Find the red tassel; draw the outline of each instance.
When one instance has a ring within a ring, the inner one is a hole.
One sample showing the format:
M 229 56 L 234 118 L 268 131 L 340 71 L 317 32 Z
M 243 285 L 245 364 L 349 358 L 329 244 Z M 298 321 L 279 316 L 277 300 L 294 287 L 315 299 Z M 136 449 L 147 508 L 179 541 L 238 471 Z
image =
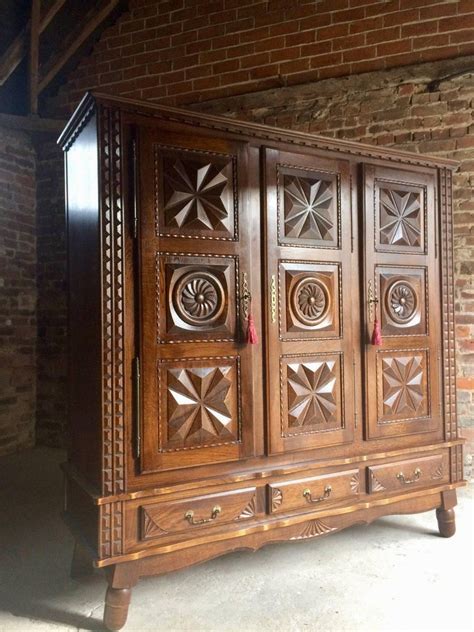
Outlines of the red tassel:
M 372 332 L 371 344 L 375 346 L 381 346 L 383 341 L 381 331 L 380 324 L 378 320 L 379 319 L 375 319 L 374 323 L 373 334 Z
M 247 321 L 248 325 L 247 332 L 247 344 L 258 344 L 258 337 L 253 317 L 251 313 L 249 313 Z

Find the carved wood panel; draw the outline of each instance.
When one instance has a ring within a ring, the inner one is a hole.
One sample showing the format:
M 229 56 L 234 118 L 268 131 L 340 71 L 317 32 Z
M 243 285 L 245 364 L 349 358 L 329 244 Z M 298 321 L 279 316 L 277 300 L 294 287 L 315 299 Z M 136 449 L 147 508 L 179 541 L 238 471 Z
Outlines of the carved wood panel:
M 190 256 L 156 255 L 156 289 L 157 337 L 159 342 L 200 341 L 231 341 L 235 339 L 240 305 L 238 284 L 236 280 L 238 273 L 238 258 L 212 255 L 206 256 Z
M 415 268 L 388 266 L 376 266 L 376 274 L 380 291 L 380 308 L 382 332 L 383 336 L 423 335 L 429 332 L 428 308 L 427 299 L 428 294 L 427 287 L 427 274 L 425 268 Z
M 238 442 L 241 436 L 240 423 L 240 374 L 238 357 L 214 358 L 194 360 L 184 358 L 179 360 L 161 361 L 158 366 L 159 428 L 159 449 L 163 452 L 203 448 Z
M 425 252 L 426 192 L 424 187 L 418 187 L 403 181 L 398 182 L 380 178 L 375 181 L 374 192 L 375 226 L 375 236 L 376 250 L 382 252 L 395 252 L 420 253 Z
M 280 336 L 286 340 L 295 340 L 314 337 L 340 337 L 340 332 L 341 271 L 339 264 L 321 264 L 308 261 L 304 262 L 289 260 L 280 261 L 279 271 Z
M 398 352 L 390 351 L 381 351 L 377 353 L 377 371 L 380 373 L 378 399 L 379 413 L 378 424 L 390 423 L 401 420 L 414 420 L 429 416 L 430 399 L 429 384 L 429 371 L 428 350 L 403 350 Z
M 344 417 L 342 403 L 342 383 L 341 358 L 339 354 L 328 355 L 322 354 L 315 355 L 285 356 L 281 358 L 280 372 L 281 376 L 282 412 L 281 428 L 282 436 L 286 437 L 301 433 L 305 434 L 323 432 L 327 432 L 344 427 Z
M 236 157 L 215 152 L 193 150 L 182 148 L 170 148 L 154 143 L 155 203 L 156 225 L 157 235 L 166 236 L 172 235 L 191 238 L 218 239 L 237 239 L 237 204 Z
M 339 177 L 337 173 L 319 171 L 306 168 L 299 168 L 285 164 L 277 164 L 279 243 L 302 247 L 338 248 L 340 241 L 339 237 L 340 225 L 340 188 Z

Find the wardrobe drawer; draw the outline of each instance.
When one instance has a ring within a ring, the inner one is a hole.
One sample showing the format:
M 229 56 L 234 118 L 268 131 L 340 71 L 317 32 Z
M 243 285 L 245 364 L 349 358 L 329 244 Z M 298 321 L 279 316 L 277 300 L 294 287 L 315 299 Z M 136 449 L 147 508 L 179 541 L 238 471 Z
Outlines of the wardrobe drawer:
M 286 513 L 296 510 L 309 509 L 330 504 L 359 494 L 359 470 L 350 470 L 343 472 L 316 476 L 268 485 L 270 513 Z
M 205 495 L 172 501 L 142 505 L 138 508 L 139 514 L 140 536 L 142 540 L 146 540 L 169 534 L 197 530 L 203 527 L 210 527 L 227 523 L 234 521 L 252 518 L 256 512 L 256 488 L 252 487 L 222 493 Z
M 449 482 L 448 454 L 444 453 L 415 458 L 368 467 L 368 489 L 369 493 L 383 492 L 386 491 L 390 492 L 408 490 L 413 488 Z

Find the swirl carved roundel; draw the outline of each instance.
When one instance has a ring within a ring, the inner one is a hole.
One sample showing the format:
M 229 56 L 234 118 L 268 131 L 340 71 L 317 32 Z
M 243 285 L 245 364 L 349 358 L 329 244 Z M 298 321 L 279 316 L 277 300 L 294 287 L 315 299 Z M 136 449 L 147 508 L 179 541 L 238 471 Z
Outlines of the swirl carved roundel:
M 176 311 L 181 319 L 191 325 L 196 326 L 208 326 L 216 321 L 221 315 L 225 306 L 225 294 L 224 289 L 219 279 L 211 273 L 204 271 L 192 271 L 182 276 L 175 288 L 173 297 Z
M 416 312 L 418 303 L 416 291 L 407 281 L 395 281 L 389 288 L 387 294 L 387 309 L 392 320 L 398 323 L 403 324 L 411 320 Z
M 330 306 L 330 301 L 327 289 L 324 284 L 314 277 L 306 277 L 297 283 L 293 291 L 292 298 L 292 308 L 297 318 L 304 324 L 308 326 L 314 326 L 320 323 L 326 316 Z

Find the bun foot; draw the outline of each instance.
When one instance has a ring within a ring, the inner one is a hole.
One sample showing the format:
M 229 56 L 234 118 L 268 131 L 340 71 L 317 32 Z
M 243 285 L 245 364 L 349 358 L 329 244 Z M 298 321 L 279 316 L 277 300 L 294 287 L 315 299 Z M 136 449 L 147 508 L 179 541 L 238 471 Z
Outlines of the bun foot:
M 455 513 L 453 508 L 449 509 L 437 508 L 436 513 L 440 535 L 446 538 L 452 537 L 455 533 L 456 529 L 455 520 Z
M 131 590 L 128 588 L 117 589 L 109 586 L 106 593 L 104 615 L 103 621 L 106 628 L 111 631 L 116 631 L 121 629 L 125 624 L 127 620 L 129 606 L 131 598 Z

